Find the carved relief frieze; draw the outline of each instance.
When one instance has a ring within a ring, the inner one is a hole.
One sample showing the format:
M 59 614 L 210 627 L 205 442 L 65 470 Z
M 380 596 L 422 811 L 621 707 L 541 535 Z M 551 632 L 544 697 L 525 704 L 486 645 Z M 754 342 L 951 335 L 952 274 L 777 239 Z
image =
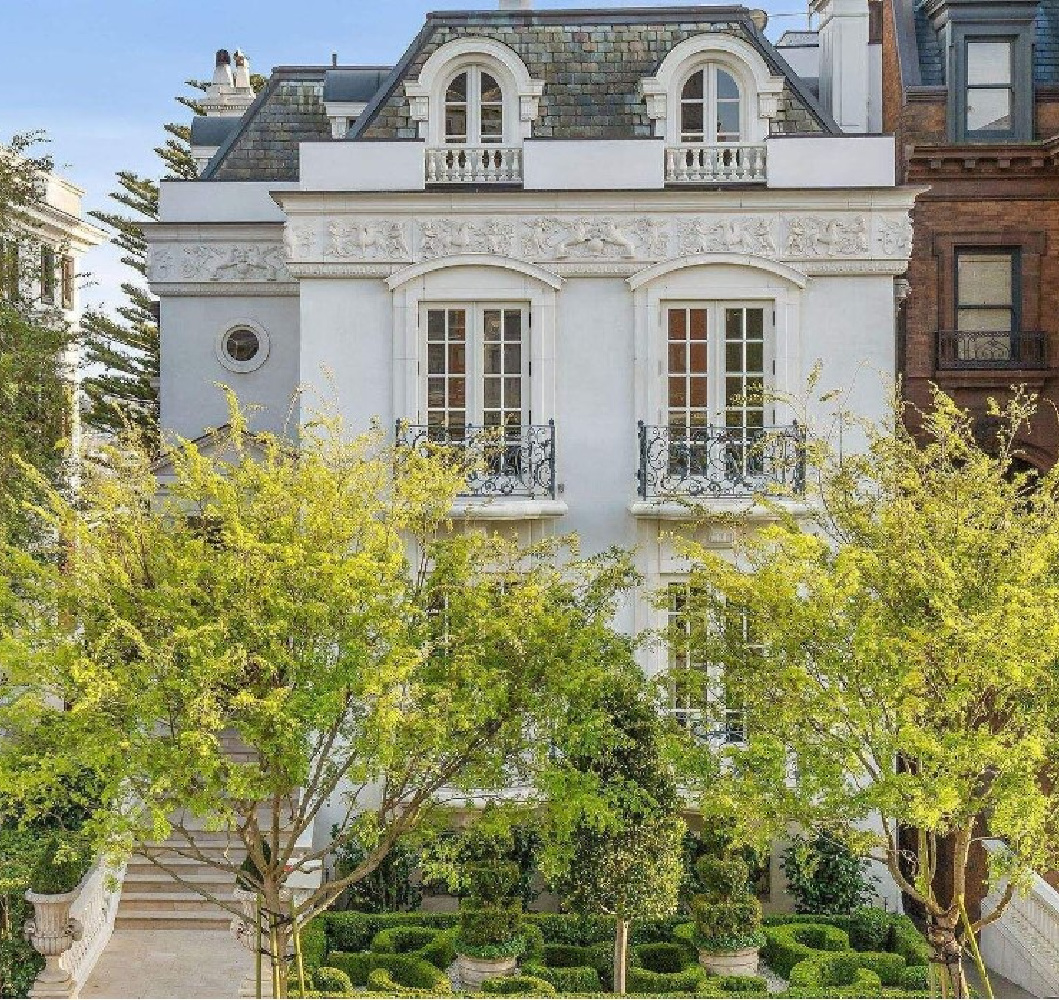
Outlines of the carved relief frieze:
M 769 211 L 728 213 L 677 212 L 588 214 L 476 215 L 372 217 L 347 214 L 292 219 L 285 228 L 284 242 L 291 268 L 301 274 L 310 263 L 322 273 L 350 273 L 350 267 L 388 264 L 394 267 L 447 257 L 480 254 L 509 257 L 555 267 L 565 273 L 623 273 L 664 260 L 707 254 L 744 254 L 793 263 L 812 274 L 816 264 L 847 262 L 851 265 L 829 273 L 870 272 L 874 263 L 887 272 L 909 257 L 912 230 L 905 212 L 820 210 L 810 213 Z M 159 249 L 152 257 L 152 279 L 160 281 L 279 281 L 287 274 L 278 245 L 199 243 Z
M 336 220 L 329 223 L 327 229 L 327 243 L 324 254 L 327 258 L 359 260 L 411 260 L 405 225 L 397 222 Z
M 686 221 L 680 228 L 680 255 L 685 256 L 714 252 L 757 254 L 761 256 L 775 257 L 777 253 L 774 232 L 778 221 L 768 216 L 719 217 L 699 217 Z
M 150 280 L 157 282 L 290 282 L 292 278 L 286 266 L 286 258 L 282 247 L 277 244 L 237 243 L 233 244 L 198 243 L 189 245 L 165 245 L 153 248 L 150 258 Z

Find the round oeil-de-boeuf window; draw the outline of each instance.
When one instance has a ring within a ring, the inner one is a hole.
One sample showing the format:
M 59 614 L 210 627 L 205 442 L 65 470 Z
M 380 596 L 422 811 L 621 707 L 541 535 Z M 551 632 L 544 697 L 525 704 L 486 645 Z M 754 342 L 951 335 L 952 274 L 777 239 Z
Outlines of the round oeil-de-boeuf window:
M 262 365 L 267 358 L 269 346 L 267 334 L 259 326 L 241 323 L 224 330 L 218 340 L 218 357 L 222 364 L 231 371 L 243 373 L 254 371 Z

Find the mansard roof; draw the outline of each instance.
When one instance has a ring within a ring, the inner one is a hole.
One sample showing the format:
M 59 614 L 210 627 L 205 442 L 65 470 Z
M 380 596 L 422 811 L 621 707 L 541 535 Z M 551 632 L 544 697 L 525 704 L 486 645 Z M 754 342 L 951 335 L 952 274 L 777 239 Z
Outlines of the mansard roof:
M 419 126 L 410 118 L 403 83 L 416 78 L 429 56 L 447 42 L 470 35 L 500 41 L 518 54 L 533 77 L 545 81 L 538 120 L 532 125 L 534 138 L 627 139 L 651 137 L 653 130 L 639 86 L 641 80 L 655 74 L 666 55 L 688 37 L 714 32 L 740 36 L 760 53 L 773 74 L 786 78 L 777 121 L 788 132 L 838 133 L 838 128 L 808 87 L 755 25 L 749 10 L 742 5 L 535 11 L 447 11 L 428 14 L 425 24 L 395 67 L 279 67 L 201 175 L 204 180 L 297 180 L 299 142 L 332 140 L 324 101 L 368 103 L 345 141 L 417 139 Z
M 894 0 L 901 62 L 902 79 L 905 86 L 945 86 L 944 48 L 926 13 L 925 5 L 914 0 Z M 1059 0 L 1039 0 L 1035 20 L 1034 59 L 1034 82 L 1040 85 L 1059 85 Z

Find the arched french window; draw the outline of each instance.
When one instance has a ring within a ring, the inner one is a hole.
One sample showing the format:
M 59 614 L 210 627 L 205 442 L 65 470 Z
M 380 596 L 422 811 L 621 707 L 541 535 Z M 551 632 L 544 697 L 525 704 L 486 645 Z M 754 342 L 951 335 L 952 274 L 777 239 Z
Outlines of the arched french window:
M 734 77 L 723 67 L 714 63 L 709 63 L 690 74 L 682 89 L 680 103 L 680 142 L 690 144 L 711 144 L 738 143 L 743 141 L 743 101 L 739 85 Z
M 502 88 L 494 75 L 482 67 L 472 66 L 457 73 L 449 82 L 445 90 L 444 139 L 445 144 L 475 145 L 484 144 L 502 144 L 504 140 L 504 97 Z

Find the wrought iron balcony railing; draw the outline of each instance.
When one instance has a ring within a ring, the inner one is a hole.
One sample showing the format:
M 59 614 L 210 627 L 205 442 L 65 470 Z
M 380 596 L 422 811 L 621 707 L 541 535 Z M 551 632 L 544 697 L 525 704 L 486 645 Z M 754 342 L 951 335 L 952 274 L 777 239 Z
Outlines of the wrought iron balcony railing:
M 703 742 L 727 744 L 744 744 L 747 739 L 747 724 L 746 711 L 739 709 L 724 709 L 723 719 L 711 719 L 710 714 L 700 709 L 685 707 L 669 707 L 662 710 L 663 715 L 671 719 L 674 724 L 690 733 L 697 740 Z
M 400 445 L 415 448 L 430 444 L 451 449 L 466 470 L 466 488 L 461 496 L 487 498 L 556 498 L 555 444 L 555 426 L 553 420 L 544 425 L 500 426 L 467 425 L 461 428 L 408 424 L 402 421 L 397 422 L 397 440 Z
M 806 438 L 804 429 L 797 424 L 758 428 L 695 427 L 677 432 L 665 426 L 652 426 L 639 422 L 639 496 L 644 500 L 668 495 L 693 498 L 718 498 L 739 497 L 782 490 L 801 494 L 805 488 Z
M 1047 333 L 1039 331 L 994 332 L 984 331 L 940 331 L 937 336 L 937 368 L 949 370 L 962 369 L 1042 369 L 1048 367 Z

